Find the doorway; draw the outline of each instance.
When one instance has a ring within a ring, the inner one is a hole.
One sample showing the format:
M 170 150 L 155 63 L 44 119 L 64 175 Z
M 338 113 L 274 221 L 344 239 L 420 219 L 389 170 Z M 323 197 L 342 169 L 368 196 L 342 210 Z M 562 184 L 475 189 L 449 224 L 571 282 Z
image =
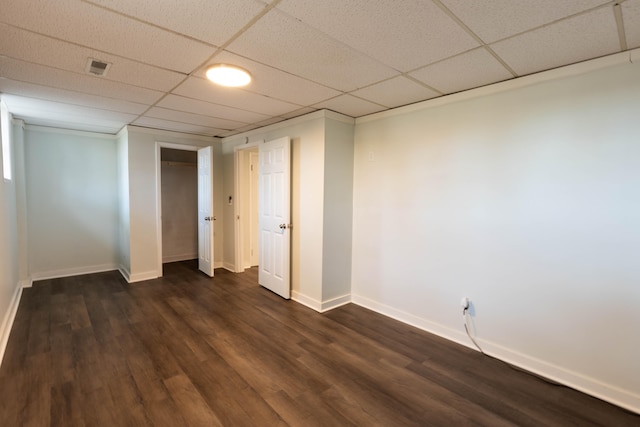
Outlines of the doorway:
M 259 263 L 259 243 L 258 210 L 259 194 L 258 190 L 259 180 L 259 160 L 258 147 L 255 146 L 236 151 L 237 182 L 236 195 L 236 207 L 237 243 L 236 254 L 237 258 L 236 265 L 237 272 L 241 272 L 248 268 L 257 267 Z
M 189 260 L 198 258 L 198 227 L 197 220 L 198 216 L 197 163 L 197 152 L 161 147 L 161 190 L 162 264 L 166 263 Z

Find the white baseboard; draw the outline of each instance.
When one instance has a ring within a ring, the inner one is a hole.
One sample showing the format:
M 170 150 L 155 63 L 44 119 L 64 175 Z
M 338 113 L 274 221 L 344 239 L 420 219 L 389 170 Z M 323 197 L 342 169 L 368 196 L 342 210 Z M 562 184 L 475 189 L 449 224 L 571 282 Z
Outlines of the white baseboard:
M 158 278 L 159 276 L 157 271 L 153 270 L 154 271 L 143 272 L 141 273 L 129 274 L 128 279 L 126 275 L 124 279 L 127 279 L 128 283 L 134 283 Z
M 31 273 L 30 280 L 33 282 L 40 280 L 45 280 L 66 277 L 97 273 L 108 271 L 118 270 L 118 266 L 114 264 L 105 264 L 101 265 L 98 265 L 55 270 Z
M 329 300 L 322 302 L 309 297 L 302 294 L 296 291 L 291 291 L 291 299 L 316 311 L 322 313 L 333 309 L 351 302 L 351 295 L 349 294 Z
M 199 258 L 197 253 L 190 253 L 188 254 L 182 254 L 167 256 L 163 256 L 162 261 L 163 263 L 167 263 L 183 261 L 191 260 Z
M 233 273 L 237 273 L 237 271 L 235 271 L 235 264 L 234 264 L 227 262 L 223 262 L 221 267 Z
M 489 341 L 476 338 L 484 353 L 517 367 L 580 391 L 631 411 L 640 414 L 640 395 L 631 392 L 566 369 L 501 346 Z M 353 303 L 452 341 L 470 348 L 477 350 L 470 342 L 465 333 L 427 320 L 364 297 L 352 294 Z
M 224 268 L 224 263 L 221 261 L 216 261 L 218 262 L 214 262 L 214 269 L 220 268 Z
M 118 270 L 123 277 L 127 282 L 128 283 L 130 283 L 130 273 L 127 268 L 121 265 L 121 266 L 118 267 Z
M 8 342 L 11 331 L 17 313 L 22 293 L 23 287 L 19 283 L 15 288 L 10 304 L 0 327 L 0 365 L 1 365 Z
M 22 280 L 19 282 L 19 286 L 23 288 L 28 288 L 32 287 L 33 283 L 33 281 L 31 278 L 27 278 L 27 279 Z

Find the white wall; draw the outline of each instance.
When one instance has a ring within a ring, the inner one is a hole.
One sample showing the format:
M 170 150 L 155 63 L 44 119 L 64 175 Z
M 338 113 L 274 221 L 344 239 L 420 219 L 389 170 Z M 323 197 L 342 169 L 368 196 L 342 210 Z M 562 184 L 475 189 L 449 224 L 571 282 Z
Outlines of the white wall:
M 163 142 L 203 147 L 213 145 L 214 167 L 214 215 L 220 217 L 223 199 L 221 199 L 222 187 L 221 147 L 215 138 L 207 138 L 178 133 L 127 126 L 127 130 L 129 170 L 130 236 L 130 257 L 131 267 L 129 280 L 133 282 L 157 277 L 161 275 L 161 267 L 158 263 L 158 218 L 156 194 L 157 174 L 156 142 Z M 216 226 L 215 237 L 214 260 L 216 265 L 221 265 L 222 255 L 222 243 L 223 235 Z
M 114 269 L 117 265 L 117 241 L 118 231 L 117 146 L 114 136 L 28 126 L 25 132 L 25 157 L 27 220 L 29 256 L 29 274 L 34 279 L 53 277 Z
M 326 303 L 341 298 L 346 302 L 350 301 L 351 287 L 352 227 L 353 186 L 354 124 L 335 120 L 327 119 L 325 125 L 325 155 L 323 231 L 322 301 Z
M 354 301 L 470 346 L 464 332 L 459 301 L 464 295 L 472 299 L 472 324 L 480 345 L 491 354 L 635 410 L 640 410 L 640 345 L 637 340 L 640 317 L 640 64 L 627 64 L 435 107 L 409 108 L 405 114 L 381 115 L 357 122 L 355 137 L 352 293 Z
M 118 197 L 118 267 L 125 278 L 129 278 L 131 273 L 130 252 L 130 216 L 129 193 L 129 167 L 128 144 L 128 133 L 125 127 L 117 136 L 117 175 Z
M 5 181 L 0 172 L 0 363 L 6 347 L 21 293 L 19 263 L 19 252 L 18 233 L 16 175 L 15 161 L 14 160 L 13 177 L 12 181 Z M 14 126 L 15 132 L 9 132 L 12 155 L 15 159 L 15 144 L 11 141 L 16 137 L 15 133 L 21 132 L 21 128 Z M 0 159 L 0 169 L 2 164 L 2 157 Z M 11 123 L 9 118 L 5 123 Z M 3 155 L 0 149 L 0 157 Z

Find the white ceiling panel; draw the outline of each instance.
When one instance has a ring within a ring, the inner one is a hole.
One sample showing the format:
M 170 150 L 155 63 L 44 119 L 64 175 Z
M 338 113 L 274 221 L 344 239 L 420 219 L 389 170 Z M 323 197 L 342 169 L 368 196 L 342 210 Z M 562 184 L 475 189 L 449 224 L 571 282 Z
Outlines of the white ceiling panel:
M 452 93 L 512 78 L 512 74 L 483 47 L 445 60 L 410 73 L 411 76 L 444 93 Z
M 486 43 L 491 43 L 558 20 L 610 2 L 605 0 L 486 0 L 480 1 L 458 0 L 439 0 L 459 18 L 477 35 Z
M 107 8 L 191 37 L 219 46 L 240 30 L 267 6 L 264 2 L 252 0 L 189 0 L 185 1 L 171 0 L 149 0 L 145 1 L 117 0 L 86 0 L 90 3 L 96 4 Z
M 640 47 L 640 0 L 373 0 L 7 0 L 0 0 L 0 93 L 60 103 L 61 108 L 18 109 L 31 122 L 85 130 L 116 131 L 134 119 L 138 125 L 205 135 L 230 135 L 325 108 L 355 117 L 509 79 L 513 74 L 524 75 L 618 52 L 623 49 L 618 30 L 624 30 L 628 48 Z M 220 88 L 204 79 L 205 64 L 229 62 L 246 68 L 253 74 L 254 83 L 243 89 Z M 85 73 L 88 57 L 113 63 L 106 77 L 98 77 Z M 620 4 L 623 26 L 615 18 L 615 4 Z M 79 111 L 87 106 L 86 116 Z
M 94 51 L 94 50 L 41 35 L 4 24 L 0 24 L 0 50 L 4 55 L 18 59 L 78 73 L 83 73 L 89 58 L 101 60 L 112 64 L 104 79 L 111 80 L 151 89 L 166 91 L 170 90 L 184 79 L 186 75 L 143 64 L 138 62 L 108 54 Z
M 307 79 L 341 91 L 350 91 L 398 75 L 396 71 L 360 52 L 343 44 L 323 33 L 310 27 L 278 10 L 272 10 L 237 39 L 230 44 L 227 50 Z
M 246 124 L 261 121 L 267 119 L 268 115 L 262 114 L 198 100 L 175 95 L 169 95 L 156 104 L 157 106 L 196 114 L 202 114 L 214 117 L 241 122 Z
M 621 49 L 612 8 L 603 8 L 596 11 L 574 17 L 497 43 L 490 47 L 519 75 L 523 75 L 617 52 Z
M 621 4 L 624 25 L 627 44 L 629 48 L 636 48 L 640 47 L 640 0 L 629 0 Z
M 197 125 L 226 130 L 233 129 L 247 125 L 245 123 L 218 118 L 209 116 L 178 111 L 163 108 L 155 107 L 149 110 L 144 116 L 147 117 L 156 118 Z
M 75 73 L 12 59 L 5 57 L 0 57 L 0 72 L 2 76 L 13 80 L 69 90 L 145 104 L 152 104 L 161 97 L 163 93 L 133 86 L 111 81 L 98 77 Z
M 405 72 L 473 48 L 479 43 L 441 9 L 430 0 L 401 0 L 397 1 L 379 0 L 322 0 L 284 0 L 276 7 L 311 26 L 393 68 Z
M 191 77 L 174 90 L 174 93 L 180 95 L 205 101 L 247 110 L 268 115 L 280 115 L 300 108 L 300 106 L 264 96 L 245 91 L 237 88 L 230 88 L 218 86 L 205 79 L 195 77 Z
M 50 87 L 41 86 L 29 83 L 20 82 L 4 78 L 0 78 L 0 92 L 51 101 L 55 101 L 73 105 L 89 107 L 138 115 L 147 110 L 149 106 L 145 104 L 141 104 L 122 100 L 97 96 Z
M 403 76 L 399 76 L 389 80 L 352 92 L 352 94 L 365 99 L 385 106 L 391 108 L 409 104 L 436 97 L 442 94 L 423 86 Z
M 333 99 L 316 104 L 314 107 L 320 109 L 327 109 L 353 117 L 358 117 L 381 111 L 386 109 L 386 107 L 358 98 L 347 94 L 339 96 Z
M 276 69 L 242 57 L 226 51 L 216 55 L 208 65 L 219 63 L 224 63 L 233 64 L 244 68 L 252 74 L 253 80 L 246 90 L 252 92 L 279 99 L 299 105 L 309 105 L 337 96 L 340 92 L 327 87 Z M 207 67 L 205 65 L 196 75 L 205 79 L 205 71 Z
M 180 35 L 175 34 L 87 3 L 75 0 L 22 0 L 3 2 L 0 21 L 78 44 L 172 70 L 187 73 L 192 71 L 214 53 L 215 48 Z
M 23 119 L 30 124 L 50 125 L 53 123 L 63 123 L 68 127 L 75 129 L 87 130 L 97 126 L 104 130 L 108 129 L 114 133 L 118 131 L 122 127 L 122 123 L 128 123 L 135 119 L 136 115 L 125 114 L 116 112 L 83 107 L 61 103 L 28 98 L 20 96 L 8 95 L 4 94 L 3 99 L 14 116 Z
M 173 131 L 208 136 L 214 136 L 226 131 L 221 129 L 212 128 L 204 126 L 189 124 L 161 119 L 146 117 L 141 117 L 132 124 L 139 126 Z

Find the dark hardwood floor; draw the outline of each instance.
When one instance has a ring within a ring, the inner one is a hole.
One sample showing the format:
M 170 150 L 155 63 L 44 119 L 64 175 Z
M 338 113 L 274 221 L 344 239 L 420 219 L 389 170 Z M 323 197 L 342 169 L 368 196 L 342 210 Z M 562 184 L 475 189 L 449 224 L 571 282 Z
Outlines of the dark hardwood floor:
M 0 371 L 0 426 L 219 426 L 456 426 L 473 425 L 496 426 L 640 426 L 640 417 L 594 398 L 513 369 L 497 360 L 351 304 L 321 315 L 295 302 L 284 300 L 257 285 L 255 269 L 239 275 L 217 269 L 214 280 L 197 272 L 195 261 L 166 264 L 164 278 L 128 286 L 117 272 L 112 272 L 37 282 L 31 289 L 25 289 Z

